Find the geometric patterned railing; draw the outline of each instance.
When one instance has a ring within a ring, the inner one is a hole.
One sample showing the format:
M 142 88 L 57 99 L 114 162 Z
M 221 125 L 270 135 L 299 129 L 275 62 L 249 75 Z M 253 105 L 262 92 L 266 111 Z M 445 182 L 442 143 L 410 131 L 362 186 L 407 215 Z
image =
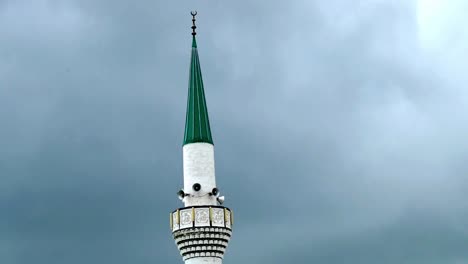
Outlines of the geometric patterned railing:
M 219 206 L 195 206 L 191 207 L 186 207 L 178 209 L 171 213 L 170 218 L 170 225 L 172 232 L 183 229 L 197 227 L 222 227 L 232 229 L 233 219 L 233 214 L 231 210 L 225 207 Z

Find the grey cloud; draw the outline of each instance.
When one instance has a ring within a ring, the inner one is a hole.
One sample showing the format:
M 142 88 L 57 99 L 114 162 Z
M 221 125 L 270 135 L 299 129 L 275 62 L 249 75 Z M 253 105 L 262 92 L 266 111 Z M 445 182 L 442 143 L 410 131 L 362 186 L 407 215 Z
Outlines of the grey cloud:
M 415 1 L 336 1 L 200 2 L 124 1 L 69 1 L 6 1 L 0 3 L 0 110 L 0 211 L 0 261 L 7 263 L 131 263 L 182 263 L 168 229 L 168 213 L 180 205 L 175 193 L 182 186 L 181 153 L 190 48 L 190 9 L 198 9 L 198 42 L 216 151 L 217 181 L 236 217 L 234 235 L 224 263 L 308 263 L 320 261 L 330 263 L 465 263 L 468 259 L 465 247 L 468 221 L 466 166 L 466 97 L 462 87 L 467 79 L 457 71 L 465 65 L 426 51 L 419 41 Z M 450 58 L 467 56 L 459 49 L 452 49 Z

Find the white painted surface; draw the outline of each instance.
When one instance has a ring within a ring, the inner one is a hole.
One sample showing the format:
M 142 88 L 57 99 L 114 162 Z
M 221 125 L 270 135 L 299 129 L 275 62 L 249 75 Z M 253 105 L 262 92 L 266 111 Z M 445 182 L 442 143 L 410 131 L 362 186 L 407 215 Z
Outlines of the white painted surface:
M 204 205 L 217 205 L 216 197 L 209 195 L 213 188 L 216 187 L 215 174 L 214 151 L 214 145 L 207 143 L 192 143 L 183 146 L 183 162 L 184 184 L 184 192 L 190 195 L 184 199 L 185 206 Z M 201 186 L 201 190 L 197 192 L 193 191 L 192 185 L 198 182 Z
M 192 258 L 185 261 L 185 264 L 222 264 L 222 259 L 214 257 L 195 257 L 197 258 Z

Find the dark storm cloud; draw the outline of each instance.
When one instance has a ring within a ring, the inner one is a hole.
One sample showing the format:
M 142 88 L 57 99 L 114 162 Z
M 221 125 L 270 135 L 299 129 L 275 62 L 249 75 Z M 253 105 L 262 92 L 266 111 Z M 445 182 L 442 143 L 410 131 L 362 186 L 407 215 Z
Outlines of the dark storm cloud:
M 225 263 L 308 263 L 320 261 L 330 263 L 465 263 L 468 259 L 466 252 L 468 209 L 463 202 L 467 197 L 465 135 L 467 131 L 463 93 L 457 89 L 464 77 L 450 75 L 453 70 L 423 50 L 419 41 L 415 3 L 399 1 L 310 1 L 247 3 L 138 1 L 5 1 L 0 3 L 0 106 L 0 171 L 2 182 L 0 189 L 0 259 L 2 263 L 182 263 L 168 229 L 168 213 L 181 205 L 174 194 L 182 185 L 181 149 L 190 51 L 190 9 L 198 9 L 198 42 L 216 151 L 218 184 L 236 216 L 234 237 L 227 252 Z

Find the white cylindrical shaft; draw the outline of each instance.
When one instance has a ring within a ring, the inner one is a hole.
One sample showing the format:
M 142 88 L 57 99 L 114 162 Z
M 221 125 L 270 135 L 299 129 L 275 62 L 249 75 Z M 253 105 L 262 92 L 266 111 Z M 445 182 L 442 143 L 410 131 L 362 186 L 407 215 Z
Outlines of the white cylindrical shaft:
M 184 192 L 189 195 L 185 197 L 184 202 L 185 206 L 206 205 L 217 205 L 216 197 L 212 195 L 209 195 L 216 186 L 215 175 L 214 152 L 214 145 L 207 143 L 191 143 L 183 146 L 183 162 L 184 184 Z M 193 187 L 196 183 L 200 184 L 201 188 L 199 191 L 195 191 Z
M 222 264 L 222 259 L 214 257 L 198 257 L 196 258 L 192 258 L 185 261 L 185 264 Z

